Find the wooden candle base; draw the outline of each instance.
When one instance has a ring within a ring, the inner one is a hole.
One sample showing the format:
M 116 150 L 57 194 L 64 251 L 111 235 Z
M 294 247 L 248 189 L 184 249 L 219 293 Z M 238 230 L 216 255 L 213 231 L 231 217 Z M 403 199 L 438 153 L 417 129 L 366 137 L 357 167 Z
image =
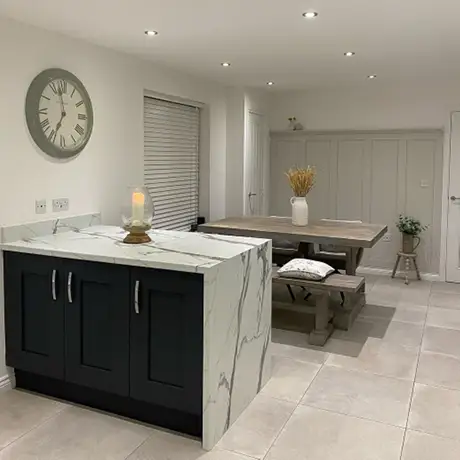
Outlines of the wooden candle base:
M 128 231 L 128 233 L 124 239 L 123 242 L 127 244 L 141 244 L 151 242 L 151 238 L 149 236 L 146 232 L 151 227 L 132 227 L 124 229 Z

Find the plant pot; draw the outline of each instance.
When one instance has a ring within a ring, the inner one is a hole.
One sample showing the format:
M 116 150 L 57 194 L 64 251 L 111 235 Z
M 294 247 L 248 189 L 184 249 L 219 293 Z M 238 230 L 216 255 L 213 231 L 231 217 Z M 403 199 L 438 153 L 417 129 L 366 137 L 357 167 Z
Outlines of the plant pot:
M 407 254 L 411 254 L 415 252 L 421 241 L 419 237 L 410 234 L 404 233 L 402 233 L 402 252 Z M 415 244 L 415 239 L 418 240 Z
M 308 205 L 305 197 L 292 197 L 290 201 L 292 206 L 292 224 L 296 226 L 308 226 Z

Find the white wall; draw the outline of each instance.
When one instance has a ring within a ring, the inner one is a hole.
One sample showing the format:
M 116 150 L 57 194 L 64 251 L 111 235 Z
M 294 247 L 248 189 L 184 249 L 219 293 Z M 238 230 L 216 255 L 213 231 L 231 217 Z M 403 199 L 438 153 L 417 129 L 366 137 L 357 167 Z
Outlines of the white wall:
M 460 107 L 460 85 L 458 80 L 438 81 L 424 84 L 416 82 L 410 85 L 398 86 L 386 86 L 379 82 L 366 81 L 358 88 L 343 88 L 332 90 L 298 91 L 273 93 L 270 104 L 270 128 L 274 130 L 286 129 L 288 125 L 288 117 L 295 116 L 307 130 L 346 130 L 443 128 L 448 124 L 450 112 Z
M 202 144 L 201 213 L 212 219 L 225 217 L 226 180 L 226 103 L 224 90 L 217 85 L 162 68 L 126 55 L 5 19 L 0 17 L 0 224 L 7 225 L 48 218 L 52 213 L 42 216 L 35 215 L 35 199 L 65 197 L 70 199 L 70 215 L 101 210 L 104 223 L 119 224 L 120 195 L 128 184 L 143 183 L 143 93 L 147 90 L 204 103 Z M 41 71 L 51 67 L 60 67 L 75 73 L 85 85 L 92 99 L 95 120 L 93 134 L 85 150 L 74 160 L 62 162 L 54 161 L 42 155 L 29 136 L 25 121 L 24 106 L 27 89 L 34 77 Z M 0 380 L 5 374 L 3 340 L 3 312 L 0 310 Z

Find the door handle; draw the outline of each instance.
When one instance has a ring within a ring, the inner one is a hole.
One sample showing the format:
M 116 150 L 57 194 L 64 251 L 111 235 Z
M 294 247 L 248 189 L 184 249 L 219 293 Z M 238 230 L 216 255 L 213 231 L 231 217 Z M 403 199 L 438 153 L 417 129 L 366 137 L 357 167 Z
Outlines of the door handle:
M 72 276 L 73 276 L 72 272 L 69 272 L 68 276 L 67 285 L 68 302 L 73 304 L 72 291 Z
M 139 287 L 140 283 L 139 280 L 136 280 L 135 284 L 134 297 L 134 305 L 135 313 L 138 314 L 140 313 L 139 304 Z
M 460 197 L 452 196 L 451 195 L 450 200 L 454 202 L 456 201 L 460 201 Z
M 56 272 L 55 268 L 52 272 L 52 297 L 53 301 L 55 301 L 57 300 L 56 291 Z
M 253 196 L 257 196 L 257 194 L 256 193 L 252 193 L 252 192 L 248 194 L 248 197 L 251 198 Z

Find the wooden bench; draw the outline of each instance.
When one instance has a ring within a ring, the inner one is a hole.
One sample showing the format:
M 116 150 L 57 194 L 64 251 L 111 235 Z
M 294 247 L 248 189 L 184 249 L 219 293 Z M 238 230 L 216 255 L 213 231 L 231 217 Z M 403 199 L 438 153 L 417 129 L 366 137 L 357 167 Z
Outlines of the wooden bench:
M 344 310 L 347 306 L 342 306 L 334 312 L 330 309 L 330 294 L 333 292 L 341 292 L 354 295 L 357 306 L 352 308 L 354 315 L 352 321 L 357 314 L 364 303 L 365 280 L 363 277 L 337 274 L 333 274 L 321 281 L 314 281 L 295 278 L 280 277 L 274 268 L 272 282 L 292 286 L 304 287 L 308 291 L 317 296 L 316 303 L 314 307 L 305 306 L 301 305 L 291 306 L 283 304 L 281 308 L 298 312 L 301 308 L 305 311 L 312 310 L 315 315 L 315 329 L 309 334 L 309 344 L 323 346 L 333 331 L 333 325 L 330 321 L 331 313 L 333 313 L 333 323 L 339 327 L 343 328 L 340 309 Z

